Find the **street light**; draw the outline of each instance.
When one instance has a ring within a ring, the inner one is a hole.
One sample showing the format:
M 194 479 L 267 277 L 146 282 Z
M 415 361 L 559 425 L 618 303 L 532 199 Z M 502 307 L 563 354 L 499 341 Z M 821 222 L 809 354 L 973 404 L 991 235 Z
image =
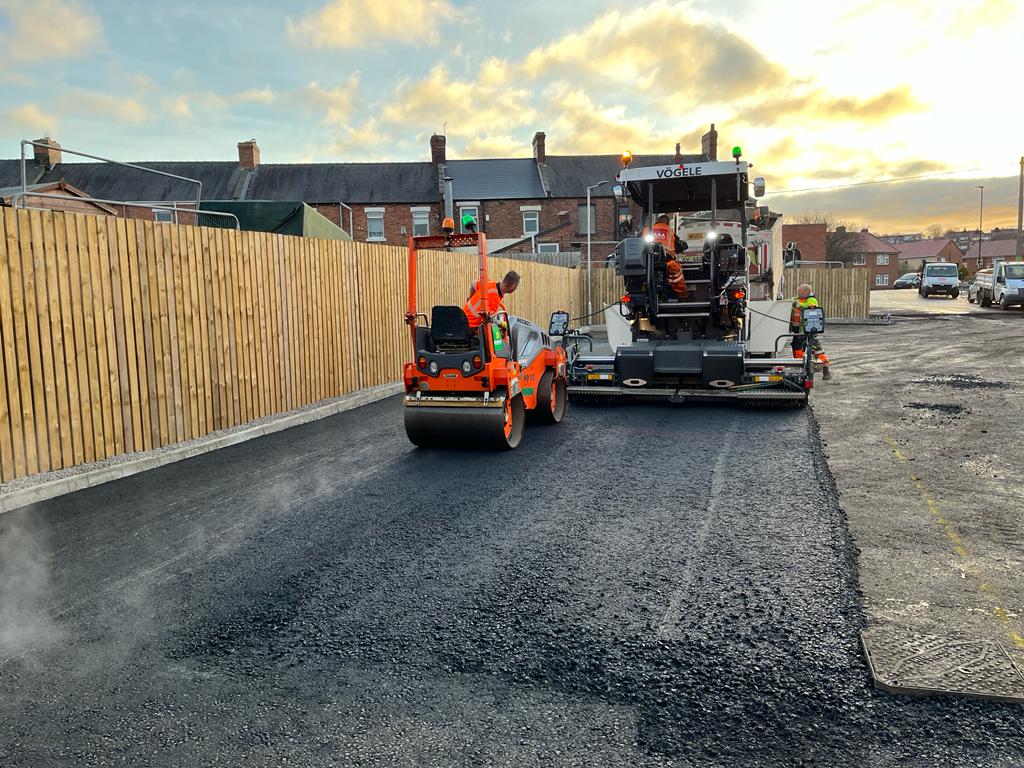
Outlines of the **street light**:
M 587 235 L 587 305 L 588 321 L 593 312 L 592 305 L 592 289 L 591 285 L 592 271 L 592 259 L 591 252 L 592 232 L 595 218 L 591 206 L 591 191 L 608 183 L 608 181 L 601 181 L 586 187 Z
M 978 185 L 977 187 L 980 191 L 979 216 L 978 241 L 978 247 L 977 266 L 979 270 L 983 267 L 982 246 L 983 208 L 983 197 L 984 185 Z

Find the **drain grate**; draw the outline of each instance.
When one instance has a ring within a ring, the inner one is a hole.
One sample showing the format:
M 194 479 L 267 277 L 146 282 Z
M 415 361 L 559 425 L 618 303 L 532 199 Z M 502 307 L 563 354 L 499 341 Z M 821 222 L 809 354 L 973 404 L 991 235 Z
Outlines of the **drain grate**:
M 871 628 L 861 633 L 862 642 L 876 687 L 894 693 L 921 695 L 952 694 L 1024 703 L 1024 676 L 999 642 L 987 639 L 953 638 L 911 633 L 900 633 L 884 628 Z

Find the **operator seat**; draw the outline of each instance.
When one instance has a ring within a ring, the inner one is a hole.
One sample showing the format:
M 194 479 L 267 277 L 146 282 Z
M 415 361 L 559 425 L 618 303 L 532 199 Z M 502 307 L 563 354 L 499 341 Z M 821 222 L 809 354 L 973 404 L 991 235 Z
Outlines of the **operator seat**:
M 480 343 L 479 331 L 474 331 L 470 329 L 466 315 L 461 307 L 440 305 L 433 307 L 430 330 L 430 336 L 433 343 L 438 350 L 464 350 L 478 348 Z

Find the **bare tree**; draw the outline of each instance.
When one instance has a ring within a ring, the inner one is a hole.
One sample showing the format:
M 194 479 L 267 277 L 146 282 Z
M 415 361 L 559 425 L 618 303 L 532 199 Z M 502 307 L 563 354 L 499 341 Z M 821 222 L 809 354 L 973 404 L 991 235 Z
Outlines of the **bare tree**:
M 936 223 L 928 226 L 924 231 L 924 237 L 927 239 L 936 239 L 944 236 L 946 232 L 946 228 Z
M 863 227 L 859 224 L 851 221 L 840 219 L 827 212 L 814 211 L 798 216 L 795 223 L 804 224 L 824 224 L 826 228 L 826 258 L 833 261 L 848 261 L 859 252 L 859 233 Z

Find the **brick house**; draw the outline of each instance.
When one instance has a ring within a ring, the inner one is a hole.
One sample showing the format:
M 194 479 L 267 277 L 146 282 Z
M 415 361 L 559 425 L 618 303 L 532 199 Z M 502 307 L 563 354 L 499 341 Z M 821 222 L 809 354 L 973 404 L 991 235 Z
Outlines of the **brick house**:
M 790 242 L 795 242 L 800 252 L 800 261 L 805 262 L 821 262 L 827 260 L 827 229 L 826 224 L 784 224 L 781 228 L 781 240 L 784 246 Z
M 982 241 L 981 246 L 982 262 L 980 268 L 992 268 L 994 260 L 1007 261 L 1016 261 L 1016 239 L 1005 238 L 1007 239 L 994 239 L 987 241 Z M 976 241 L 963 256 L 963 264 L 967 268 L 969 276 L 973 276 L 979 269 L 978 260 L 978 244 Z
M 619 155 L 547 155 L 544 132 L 535 133 L 532 157 L 473 160 L 447 160 L 445 136 L 430 137 L 430 161 L 411 162 L 264 164 L 255 139 L 238 143 L 238 160 L 210 162 L 141 162 L 137 164 L 202 182 L 202 200 L 264 200 L 305 202 L 360 241 L 403 244 L 410 234 L 438 234 L 444 209 L 445 178 L 451 178 L 455 213 L 474 213 L 480 229 L 488 235 L 492 252 L 538 251 L 549 252 L 580 250 L 590 226 L 595 260 L 611 251 L 617 241 L 620 221 L 638 216 L 635 206 L 617 206 L 610 186 L 621 167 Z M 187 207 L 195 206 L 197 185 L 108 163 L 62 163 L 59 144 L 47 137 L 47 147 L 37 147 L 29 175 L 29 183 L 64 180 L 93 197 L 141 203 L 175 203 Z M 678 144 L 675 154 L 635 157 L 634 164 L 663 164 L 717 159 L 717 133 L 713 127 L 702 139 L 702 154 L 680 155 Z M 0 188 L 20 183 L 20 162 L 0 159 Z M 173 214 L 130 205 L 120 207 L 122 215 L 168 221 Z M 608 182 L 592 190 L 590 216 L 586 209 L 586 187 L 600 182 Z
M 923 263 L 935 261 L 961 264 L 963 260 L 963 254 L 951 238 L 938 238 L 922 240 L 910 241 L 895 245 L 900 251 L 899 257 L 900 273 L 917 272 Z
M 831 257 L 840 261 L 850 268 L 862 268 L 870 270 L 869 282 L 872 290 L 890 289 L 900 274 L 899 249 L 864 229 L 857 233 L 848 233 L 844 227 L 838 227 L 832 237 L 841 239 L 844 255 Z

